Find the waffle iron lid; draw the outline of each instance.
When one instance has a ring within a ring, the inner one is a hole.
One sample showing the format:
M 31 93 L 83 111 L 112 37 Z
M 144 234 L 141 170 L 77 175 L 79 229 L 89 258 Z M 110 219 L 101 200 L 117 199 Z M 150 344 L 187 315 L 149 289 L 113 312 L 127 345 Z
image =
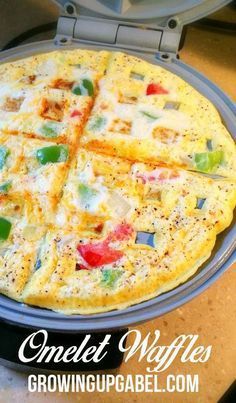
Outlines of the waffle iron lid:
M 149 0 L 75 0 L 71 1 L 63 0 L 52 0 L 58 4 L 63 13 L 74 15 L 88 15 L 121 20 L 137 20 L 145 22 L 149 20 L 156 21 L 160 21 L 164 19 L 177 18 L 182 25 L 199 19 L 214 12 L 230 2 L 232 0 Z

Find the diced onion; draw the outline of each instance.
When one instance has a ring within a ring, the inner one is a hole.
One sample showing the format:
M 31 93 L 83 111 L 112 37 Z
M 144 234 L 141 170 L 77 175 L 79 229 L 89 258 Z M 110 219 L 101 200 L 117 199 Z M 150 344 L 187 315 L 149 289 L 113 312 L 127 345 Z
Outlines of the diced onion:
M 122 218 L 126 216 L 131 207 L 129 203 L 121 196 L 117 193 L 113 191 L 110 195 L 108 202 L 109 205 L 113 210 L 115 214 L 116 215 Z

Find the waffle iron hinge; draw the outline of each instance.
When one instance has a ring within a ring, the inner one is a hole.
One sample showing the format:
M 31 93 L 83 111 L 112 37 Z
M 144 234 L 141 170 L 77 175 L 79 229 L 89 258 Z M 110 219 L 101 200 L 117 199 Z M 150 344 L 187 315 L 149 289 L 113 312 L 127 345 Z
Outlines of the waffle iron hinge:
M 69 45 L 74 41 L 96 45 L 101 45 L 127 49 L 139 51 L 143 53 L 151 53 L 159 55 L 165 55 L 167 60 L 169 56 L 174 57 L 177 53 L 181 35 L 181 31 L 178 27 L 176 30 L 171 30 L 167 27 L 161 27 L 153 24 L 151 25 L 128 22 L 114 20 L 110 20 L 102 18 L 86 17 L 81 16 L 76 18 L 73 17 L 61 16 L 58 21 L 57 32 L 55 39 L 57 45 L 65 46 Z

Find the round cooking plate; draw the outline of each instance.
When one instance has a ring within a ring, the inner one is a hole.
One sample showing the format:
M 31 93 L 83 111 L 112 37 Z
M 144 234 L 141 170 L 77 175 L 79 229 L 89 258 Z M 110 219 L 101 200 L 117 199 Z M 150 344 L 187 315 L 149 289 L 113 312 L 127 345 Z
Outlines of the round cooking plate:
M 26 326 L 54 330 L 60 332 L 82 332 L 108 330 L 116 329 L 143 322 L 162 315 L 180 306 L 190 300 L 204 290 L 216 280 L 236 259 L 236 228 L 232 222 L 231 226 L 217 237 L 217 241 L 210 258 L 197 272 L 194 276 L 185 283 L 172 290 L 147 301 L 128 308 L 99 314 L 89 315 L 74 315 L 70 316 L 59 314 L 50 310 L 42 309 L 21 304 L 4 296 L 0 295 L 0 318 L 8 322 Z M 171 62 L 167 63 L 156 59 L 154 55 L 148 55 L 137 54 L 141 57 L 152 63 L 160 64 L 165 68 L 180 76 L 188 82 L 200 92 L 213 102 L 221 114 L 225 124 L 232 135 L 236 138 L 235 115 L 235 108 L 231 101 L 213 84 L 203 76 L 188 66 L 175 59 Z M 29 56 L 35 54 L 55 50 L 55 44 L 51 41 L 27 45 L 8 51 L 2 53 L 1 62 L 13 60 Z M 84 48 L 88 48 L 88 46 L 79 45 L 75 42 L 70 48 L 80 47 Z M 99 47 L 95 47 L 89 46 L 90 49 L 99 49 Z M 134 51 L 129 53 L 137 55 Z M 110 48 L 102 47 L 111 50 Z

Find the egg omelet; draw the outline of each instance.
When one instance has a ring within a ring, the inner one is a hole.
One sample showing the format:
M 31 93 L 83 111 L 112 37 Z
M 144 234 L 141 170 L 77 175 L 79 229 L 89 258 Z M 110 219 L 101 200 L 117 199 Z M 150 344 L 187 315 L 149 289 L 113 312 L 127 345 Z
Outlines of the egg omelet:
M 227 131 L 216 108 L 203 96 L 186 82 L 170 72 L 159 66 L 155 66 L 137 58 L 121 53 L 113 53 L 105 76 L 99 83 L 100 90 L 91 115 L 86 127 L 83 139 L 83 144 L 92 149 L 138 161 L 173 165 L 188 169 L 230 177 L 235 177 L 236 163 L 235 154 L 236 150 L 234 142 Z
M 11 198 L 7 200 L 0 199 L 0 225 L 1 231 L 0 254 L 0 292 L 16 300 L 20 300 L 22 292 L 29 279 L 35 270 L 35 262 L 37 258 L 38 249 L 43 236 L 45 236 L 47 228 L 43 225 L 35 225 L 27 223 L 24 213 L 24 207 L 21 201 L 16 198 Z
M 64 144 L 57 144 L 50 142 L 33 139 L 29 140 L 19 135 L 16 140 L 16 137 L 0 133 L 0 197 L 7 200 L 8 198 L 17 197 L 24 205 L 25 214 L 29 222 L 37 224 L 48 224 L 54 221 L 54 215 L 64 182 L 69 166 L 71 148 Z M 44 154 L 49 154 L 49 159 L 46 163 L 43 157 Z
M 1 65 L 0 70 L 0 292 L 18 301 L 68 314 L 87 314 L 119 309 L 144 301 L 173 288 L 187 280 L 211 255 L 218 234 L 230 225 L 236 201 L 235 145 L 214 106 L 186 82 L 163 68 L 122 53 L 76 50 L 56 51 Z
M 44 54 L 33 57 L 20 61 L 5 64 L 0 67 L 0 130 L 6 133 L 15 134 L 21 133 L 29 136 L 72 144 L 76 144 L 82 133 L 83 126 L 87 119 L 97 92 L 98 81 L 104 72 L 106 66 L 107 52 L 77 51 L 71 52 L 54 52 L 50 55 L 50 59 Z

